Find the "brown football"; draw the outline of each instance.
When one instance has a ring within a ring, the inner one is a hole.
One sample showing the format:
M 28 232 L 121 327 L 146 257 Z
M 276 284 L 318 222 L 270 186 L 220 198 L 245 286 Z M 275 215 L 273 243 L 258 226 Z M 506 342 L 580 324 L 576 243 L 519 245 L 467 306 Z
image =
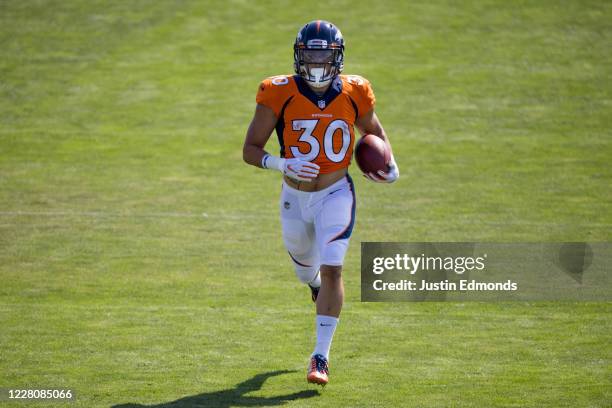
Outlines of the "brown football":
M 362 172 L 367 174 L 371 172 L 377 175 L 377 171 L 381 170 L 385 172 L 389 171 L 388 164 L 390 160 L 390 153 L 384 141 L 380 138 L 372 134 L 368 134 L 364 136 L 357 142 L 354 155 L 357 163 Z

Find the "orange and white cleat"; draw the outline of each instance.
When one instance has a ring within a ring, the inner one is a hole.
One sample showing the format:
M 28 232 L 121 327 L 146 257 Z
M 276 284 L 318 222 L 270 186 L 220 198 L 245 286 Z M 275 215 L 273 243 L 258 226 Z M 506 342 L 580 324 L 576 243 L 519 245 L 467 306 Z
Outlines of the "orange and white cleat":
M 310 363 L 307 375 L 307 382 L 317 384 L 323 386 L 324 386 L 329 382 L 328 374 L 329 376 L 328 361 L 323 355 L 317 354 L 311 357 Z

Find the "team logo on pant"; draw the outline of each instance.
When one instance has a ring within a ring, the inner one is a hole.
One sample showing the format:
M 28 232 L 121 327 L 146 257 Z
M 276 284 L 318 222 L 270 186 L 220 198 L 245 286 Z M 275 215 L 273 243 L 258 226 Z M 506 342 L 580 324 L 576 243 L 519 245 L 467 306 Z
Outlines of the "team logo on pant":
M 290 209 L 290 203 L 287 201 L 285 201 L 284 204 L 284 208 L 286 209 Z

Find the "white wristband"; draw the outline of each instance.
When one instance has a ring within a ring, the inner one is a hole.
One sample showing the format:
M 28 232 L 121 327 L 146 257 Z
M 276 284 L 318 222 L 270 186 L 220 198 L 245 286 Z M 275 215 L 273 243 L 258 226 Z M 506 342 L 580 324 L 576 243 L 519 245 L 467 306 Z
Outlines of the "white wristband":
M 266 169 L 272 169 L 277 170 L 281 172 L 284 172 L 284 165 L 285 159 L 273 156 L 269 154 L 266 154 L 262 159 L 261 163 L 263 168 Z

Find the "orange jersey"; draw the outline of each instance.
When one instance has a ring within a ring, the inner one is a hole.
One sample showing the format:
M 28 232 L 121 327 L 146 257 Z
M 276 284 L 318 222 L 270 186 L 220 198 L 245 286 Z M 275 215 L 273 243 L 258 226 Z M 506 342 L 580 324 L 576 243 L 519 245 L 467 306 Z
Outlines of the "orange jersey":
M 280 76 L 268 78 L 261 83 L 256 98 L 257 103 L 271 108 L 278 119 L 276 129 L 281 149 L 281 157 L 290 158 L 298 158 L 319 164 L 321 174 L 329 173 L 348 167 L 351 161 L 355 137 L 354 130 L 355 120 L 371 110 L 375 103 L 375 97 L 369 82 L 360 76 L 348 75 L 340 75 L 334 79 L 325 94 L 320 96 L 316 95 L 301 77 L 295 76 Z

